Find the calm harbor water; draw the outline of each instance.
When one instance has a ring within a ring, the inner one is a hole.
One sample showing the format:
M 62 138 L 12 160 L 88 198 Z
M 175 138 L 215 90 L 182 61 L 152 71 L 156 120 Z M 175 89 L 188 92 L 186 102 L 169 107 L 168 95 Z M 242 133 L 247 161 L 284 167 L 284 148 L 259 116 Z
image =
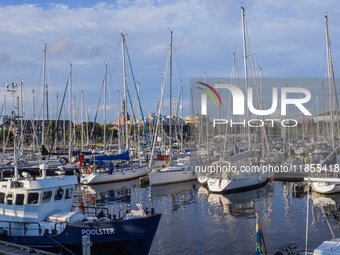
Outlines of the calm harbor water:
M 340 195 L 322 196 L 312 192 L 308 199 L 306 193 L 296 197 L 293 193 L 293 183 L 274 181 L 261 188 L 246 192 L 222 195 L 218 194 L 211 194 L 197 182 L 190 182 L 153 187 L 139 188 L 137 180 L 127 182 L 86 187 L 86 192 L 97 197 L 97 204 L 106 206 L 116 214 L 123 212 L 128 209 L 136 209 L 136 204 L 140 203 L 147 207 L 154 207 L 155 211 L 163 214 L 149 254 L 255 254 L 255 210 L 259 211 L 260 218 L 268 254 L 273 254 L 279 247 L 292 245 L 297 247 L 301 250 L 305 248 L 306 237 L 307 199 L 309 203 L 308 216 L 309 220 L 308 229 L 308 250 L 313 250 L 325 240 L 330 240 L 332 236 L 324 216 L 325 212 L 336 237 L 340 237 L 340 226 L 338 222 L 338 205 L 340 205 Z

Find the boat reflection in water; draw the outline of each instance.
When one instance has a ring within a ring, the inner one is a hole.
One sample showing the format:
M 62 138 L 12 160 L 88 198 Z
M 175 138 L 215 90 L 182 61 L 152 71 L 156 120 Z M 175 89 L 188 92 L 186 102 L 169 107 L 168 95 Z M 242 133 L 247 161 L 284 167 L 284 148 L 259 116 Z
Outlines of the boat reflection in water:
M 82 192 L 89 194 L 96 195 L 96 199 L 100 201 L 102 200 L 108 201 L 106 200 L 113 201 L 118 201 L 123 197 L 130 196 L 131 194 L 131 189 L 135 187 L 138 187 L 138 179 L 128 181 L 115 183 L 111 183 L 98 185 L 92 185 L 82 186 Z
M 131 209 L 131 193 L 134 188 L 138 187 L 138 179 L 128 181 L 124 182 L 110 183 L 98 185 L 85 185 L 81 186 L 81 189 L 84 203 L 94 206 L 106 206 L 112 213 L 120 216 L 128 210 Z
M 183 206 L 195 203 L 197 198 L 196 193 L 197 189 L 201 184 L 196 180 L 192 181 L 184 182 L 173 184 L 168 184 L 160 186 L 150 186 L 150 198 L 152 202 L 153 207 L 159 204 L 162 210 L 166 210 L 171 209 L 172 212 L 176 211 Z M 166 204 L 166 200 L 170 205 Z M 167 197 L 170 199 L 163 199 Z
M 335 194 L 327 194 L 329 195 L 321 194 L 316 192 L 312 192 L 311 194 L 311 198 L 313 206 L 313 219 L 314 219 L 313 223 L 317 222 L 319 220 L 317 219 L 322 219 L 326 216 L 328 219 L 331 216 L 339 222 L 340 222 L 340 195 L 339 193 Z
M 223 194 L 218 194 L 212 193 L 207 196 L 208 202 L 211 205 L 210 210 L 210 214 L 216 214 L 220 215 L 221 213 L 226 214 L 237 217 L 254 217 L 255 210 L 259 207 L 254 208 L 257 201 L 263 201 L 260 203 L 264 203 L 266 213 L 270 214 L 272 205 L 271 203 L 271 199 L 273 196 L 273 187 L 269 184 L 261 188 L 239 193 Z

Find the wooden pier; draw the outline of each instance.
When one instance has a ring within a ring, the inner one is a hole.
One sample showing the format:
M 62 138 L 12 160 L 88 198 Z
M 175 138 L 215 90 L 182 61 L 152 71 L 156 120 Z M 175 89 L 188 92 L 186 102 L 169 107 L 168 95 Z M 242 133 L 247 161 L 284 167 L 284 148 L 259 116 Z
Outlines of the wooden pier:
M 57 255 L 54 253 L 48 252 L 25 246 L 17 244 L 7 242 L 3 241 L 0 241 L 0 254 L 3 255 L 15 255 L 32 254 L 51 255 Z

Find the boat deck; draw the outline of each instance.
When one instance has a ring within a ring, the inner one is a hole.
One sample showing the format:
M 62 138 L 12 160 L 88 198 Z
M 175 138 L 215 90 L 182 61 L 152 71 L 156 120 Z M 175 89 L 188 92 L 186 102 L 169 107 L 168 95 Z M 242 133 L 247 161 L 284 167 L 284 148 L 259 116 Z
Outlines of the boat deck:
M 29 247 L 12 243 L 7 242 L 3 241 L 0 240 L 0 254 L 3 255 L 13 255 L 32 254 L 51 255 L 55 255 L 57 254 L 53 253 L 36 249 Z

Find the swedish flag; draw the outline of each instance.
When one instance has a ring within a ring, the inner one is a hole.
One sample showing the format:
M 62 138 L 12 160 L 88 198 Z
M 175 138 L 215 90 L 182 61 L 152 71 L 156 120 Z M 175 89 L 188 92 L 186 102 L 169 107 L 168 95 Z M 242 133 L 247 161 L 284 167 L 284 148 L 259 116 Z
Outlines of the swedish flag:
M 258 219 L 258 215 L 255 216 L 257 216 L 256 219 L 256 255 L 263 255 L 263 249 L 262 236 L 260 227 Z

